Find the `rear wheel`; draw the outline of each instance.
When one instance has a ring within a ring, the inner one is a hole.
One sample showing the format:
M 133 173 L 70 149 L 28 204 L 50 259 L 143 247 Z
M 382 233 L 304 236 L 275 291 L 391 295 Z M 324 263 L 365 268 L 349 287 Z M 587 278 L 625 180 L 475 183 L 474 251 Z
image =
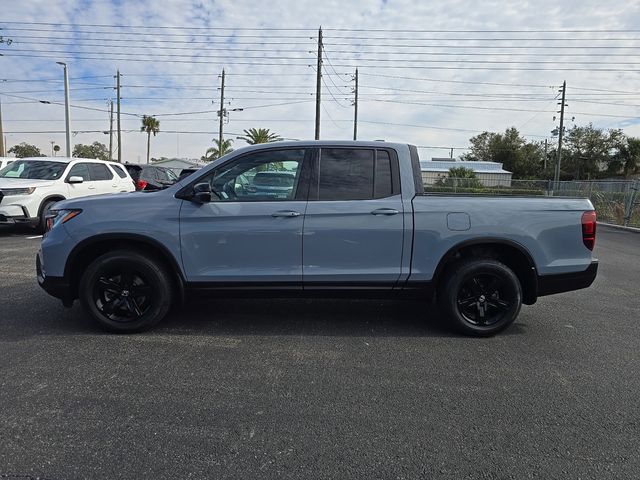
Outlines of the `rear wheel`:
M 164 318 L 170 309 L 173 295 L 171 278 L 164 265 L 152 258 L 138 252 L 124 251 L 115 251 L 103 255 L 90 264 L 80 281 L 79 294 L 81 303 L 97 323 L 107 330 L 120 333 L 143 331 L 152 327 Z
M 472 259 L 459 262 L 454 264 L 449 268 L 438 292 L 438 297 L 441 310 L 449 319 L 455 328 L 463 333 L 476 336 L 487 336 L 492 335 L 508 327 L 518 316 L 522 303 L 522 291 L 520 283 L 516 275 L 509 267 L 498 261 L 490 259 Z

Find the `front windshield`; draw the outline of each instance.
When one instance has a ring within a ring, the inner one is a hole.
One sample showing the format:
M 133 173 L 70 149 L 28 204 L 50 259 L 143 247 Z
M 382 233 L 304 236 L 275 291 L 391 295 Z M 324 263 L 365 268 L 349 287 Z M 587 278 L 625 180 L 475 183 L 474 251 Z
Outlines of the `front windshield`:
M 55 180 L 61 177 L 68 163 L 52 161 L 28 160 L 17 160 L 0 170 L 0 178 L 14 178 L 27 179 L 50 180 Z

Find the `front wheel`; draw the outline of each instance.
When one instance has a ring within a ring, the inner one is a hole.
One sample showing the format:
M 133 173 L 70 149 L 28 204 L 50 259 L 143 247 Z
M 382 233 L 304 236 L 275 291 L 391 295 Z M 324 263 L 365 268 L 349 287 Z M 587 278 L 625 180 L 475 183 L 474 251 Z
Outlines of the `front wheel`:
M 163 319 L 170 309 L 173 294 L 171 278 L 163 264 L 141 253 L 128 251 L 114 251 L 103 255 L 91 263 L 81 278 L 79 290 L 80 301 L 85 309 L 100 326 L 112 332 L 121 333 L 137 332 L 149 329 Z
M 490 336 L 506 328 L 514 322 L 518 315 L 522 304 L 522 291 L 520 283 L 516 275 L 509 267 L 498 261 L 490 259 L 470 259 L 453 264 L 448 270 L 438 292 L 438 297 L 441 310 L 449 319 L 455 328 L 465 334 L 476 336 Z

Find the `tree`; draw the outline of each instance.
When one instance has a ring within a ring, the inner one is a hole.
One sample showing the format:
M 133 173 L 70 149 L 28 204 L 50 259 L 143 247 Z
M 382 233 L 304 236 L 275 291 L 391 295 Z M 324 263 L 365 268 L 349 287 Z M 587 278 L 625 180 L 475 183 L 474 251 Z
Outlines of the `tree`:
M 529 142 L 521 135 L 515 127 L 507 128 L 504 133 L 484 132 L 470 139 L 471 146 L 469 154 L 463 155 L 463 160 L 476 161 L 490 161 L 502 163 L 503 168 L 513 173 L 513 178 L 538 178 L 542 174 L 544 154 L 544 149 L 541 143 Z
M 105 160 L 105 161 L 109 160 L 109 153 L 106 145 L 96 141 L 90 145 L 80 144 L 76 144 L 73 149 L 72 156 L 75 157 L 95 159 Z
M 149 163 L 150 157 L 150 139 L 152 132 L 154 137 L 159 131 L 160 122 L 155 117 L 151 116 L 143 115 L 142 121 L 141 132 L 146 132 L 148 136 L 147 143 L 147 164 Z
M 211 161 L 219 158 L 228 153 L 232 152 L 234 150 L 231 147 L 233 140 L 229 139 L 223 140 L 221 146 L 219 140 L 215 139 L 214 142 L 215 146 L 207 149 L 205 154 L 202 158 L 202 160 Z
M 483 184 L 477 177 L 475 171 L 470 168 L 462 166 L 458 167 L 452 167 L 450 168 L 447 176 L 440 177 L 435 183 L 436 186 L 445 187 L 452 187 L 456 186 L 462 188 L 482 188 Z
M 617 175 L 621 174 L 626 178 L 640 173 L 640 138 L 629 137 L 625 137 L 618 147 L 617 151 L 609 162 L 608 173 L 610 174 Z
M 244 136 L 239 137 L 244 140 L 251 145 L 281 141 L 282 139 L 279 135 L 270 132 L 269 129 L 261 128 L 258 129 L 252 128 L 244 130 Z
M 604 130 L 596 128 L 591 124 L 583 127 L 575 126 L 567 132 L 562 154 L 561 173 L 563 177 L 568 179 L 591 178 L 599 176 L 610 167 L 611 162 L 615 160 L 615 153 L 624 142 L 624 135 L 622 130 L 616 129 Z
M 34 145 L 28 144 L 26 142 L 22 142 L 21 144 L 15 145 L 8 150 L 8 153 L 13 153 L 17 158 L 38 157 L 43 156 L 41 153 L 39 148 Z

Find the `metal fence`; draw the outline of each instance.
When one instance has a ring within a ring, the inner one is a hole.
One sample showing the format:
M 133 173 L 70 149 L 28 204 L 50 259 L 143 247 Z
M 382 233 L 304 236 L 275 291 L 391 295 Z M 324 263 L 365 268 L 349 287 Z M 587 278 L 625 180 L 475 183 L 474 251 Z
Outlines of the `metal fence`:
M 566 181 L 556 182 L 549 180 L 512 180 L 509 186 L 488 183 L 474 178 L 454 178 L 448 177 L 440 180 L 437 184 L 425 186 L 425 193 L 446 193 L 501 196 L 563 196 L 589 198 L 595 207 L 600 221 L 620 225 L 640 227 L 640 180 L 612 180 Z

